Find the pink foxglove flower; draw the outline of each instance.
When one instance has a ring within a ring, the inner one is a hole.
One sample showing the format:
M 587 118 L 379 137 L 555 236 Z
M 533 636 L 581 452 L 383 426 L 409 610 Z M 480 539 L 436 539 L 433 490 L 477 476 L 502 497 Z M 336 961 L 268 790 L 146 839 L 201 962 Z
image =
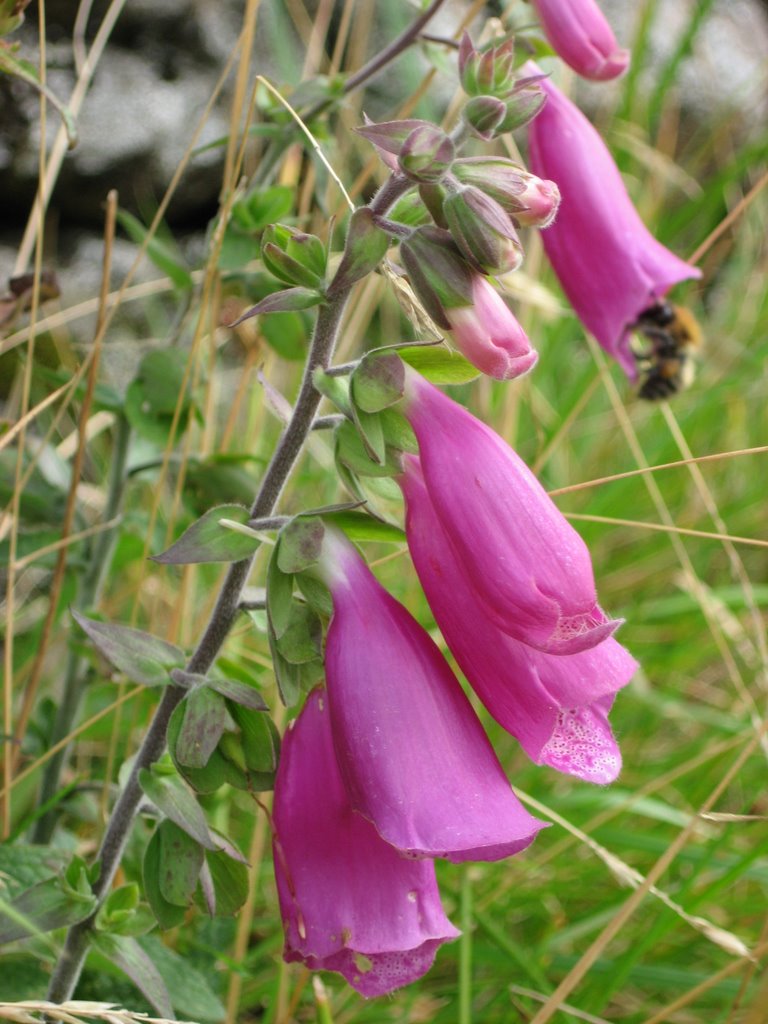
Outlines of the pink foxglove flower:
M 399 479 L 407 502 L 406 531 L 411 556 L 436 621 L 462 672 L 492 716 L 521 743 L 529 758 L 590 782 L 605 784 L 614 780 L 621 769 L 621 756 L 606 717 L 616 692 L 630 680 L 638 664 L 619 643 L 610 637 L 588 651 L 566 656 L 547 655 L 506 635 L 491 621 L 456 557 L 430 499 L 421 472 L 418 457 L 405 456 L 405 474 Z
M 630 62 L 630 52 L 619 47 L 614 34 L 595 0 L 532 0 L 546 37 L 560 57 L 582 77 L 594 80 L 608 80 L 623 75 Z
M 700 277 L 700 271 L 673 254 L 653 238 L 641 220 L 626 191 L 621 175 L 599 134 L 583 114 L 548 79 L 541 82 L 548 101 L 529 127 L 529 159 L 533 172 L 557 181 L 562 199 L 558 218 L 542 235 L 544 249 L 567 296 L 579 318 L 607 352 L 616 359 L 630 379 L 636 379 L 637 371 L 630 345 L 629 329 L 643 312 L 657 301 L 674 285 L 683 280 Z M 536 65 L 526 65 L 532 72 Z
M 502 631 L 524 643 L 550 654 L 573 654 L 593 647 L 611 635 L 620 623 L 608 619 L 598 604 L 590 556 L 582 539 L 568 523 L 523 461 L 494 431 L 411 370 L 406 377 L 405 413 L 416 435 L 426 489 L 463 572 L 490 617 Z
M 500 380 L 509 380 L 527 373 L 537 362 L 538 354 L 532 347 L 525 332 L 501 296 L 484 276 L 473 275 L 472 286 L 473 305 L 447 308 L 445 312 L 450 323 L 454 341 L 457 348 L 472 365 L 487 375 Z
M 353 808 L 374 824 L 381 838 L 411 857 L 444 857 L 452 861 L 497 860 L 525 849 L 544 824 L 530 815 L 517 800 L 476 715 L 439 649 L 412 616 L 381 587 L 352 546 L 335 534 L 326 533 L 322 567 L 333 598 L 334 612 L 327 636 L 326 669 L 330 714 L 337 759 Z
M 325 692 L 319 688 L 309 695 L 303 711 L 285 737 L 275 787 L 273 851 L 277 888 L 285 930 L 285 960 L 302 962 L 312 969 L 339 971 L 355 989 L 368 997 L 384 994 L 418 979 L 431 967 L 438 947 L 459 934 L 442 911 L 433 863 L 406 859 L 381 839 L 371 824 L 351 809 L 334 753 Z

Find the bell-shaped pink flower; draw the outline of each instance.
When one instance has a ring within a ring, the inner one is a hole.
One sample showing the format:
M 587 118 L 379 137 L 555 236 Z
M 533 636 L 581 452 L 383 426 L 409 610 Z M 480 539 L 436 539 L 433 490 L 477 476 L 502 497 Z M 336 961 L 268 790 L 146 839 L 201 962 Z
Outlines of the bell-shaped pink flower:
M 405 474 L 399 479 L 407 504 L 406 531 L 411 556 L 436 621 L 458 665 L 489 712 L 509 732 L 516 737 L 533 761 L 602 785 L 613 781 L 621 769 L 621 755 L 606 718 L 615 694 L 633 675 L 638 663 L 611 637 L 586 652 L 563 656 L 548 655 L 507 636 L 491 620 L 461 566 L 427 492 L 417 456 L 405 456 Z
M 324 548 L 324 573 L 333 597 L 334 611 L 326 643 L 326 675 L 334 743 L 339 765 L 353 808 L 374 824 L 380 836 L 405 854 L 417 857 L 444 857 L 452 861 L 497 860 L 525 849 L 544 823 L 531 816 L 517 800 L 476 715 L 439 649 L 412 616 L 382 588 L 347 541 L 327 533 Z
M 493 430 L 411 370 L 406 377 L 405 413 L 416 433 L 423 476 L 429 496 L 462 569 L 489 616 L 502 631 L 524 643 L 553 655 L 573 654 L 593 647 L 611 635 L 620 622 L 608 620 L 598 604 L 590 556 L 582 539 L 568 523 L 523 461 Z
M 374 997 L 415 981 L 431 968 L 438 946 L 460 934 L 443 913 L 432 861 L 407 859 L 381 839 L 371 824 L 352 810 L 334 753 L 325 691 L 317 689 L 310 694 L 300 716 L 285 735 L 275 787 L 273 851 L 278 894 L 285 931 L 284 959 L 306 963 L 309 968 L 339 971 L 363 996 Z
M 619 47 L 614 34 L 595 0 L 531 0 L 540 20 L 542 28 L 549 42 L 561 58 L 582 77 L 593 80 L 608 80 L 623 75 L 630 63 L 629 51 Z
M 541 83 L 548 100 L 529 128 L 529 162 L 534 173 L 556 180 L 562 197 L 557 220 L 541 235 L 545 251 L 567 296 L 579 318 L 607 352 L 616 359 L 632 381 L 638 373 L 630 345 L 629 329 L 643 312 L 660 299 L 675 283 L 700 276 L 701 271 L 680 259 L 654 239 L 641 220 L 627 192 L 618 169 L 598 132 L 582 113 L 546 78 Z M 525 67 L 533 73 L 538 68 L 530 63 Z
M 455 345 L 468 361 L 483 373 L 500 380 L 509 380 L 527 373 L 537 362 L 538 354 L 532 347 L 526 334 L 504 300 L 485 277 L 475 273 L 472 279 L 472 305 L 448 308 L 444 311 L 450 323 Z

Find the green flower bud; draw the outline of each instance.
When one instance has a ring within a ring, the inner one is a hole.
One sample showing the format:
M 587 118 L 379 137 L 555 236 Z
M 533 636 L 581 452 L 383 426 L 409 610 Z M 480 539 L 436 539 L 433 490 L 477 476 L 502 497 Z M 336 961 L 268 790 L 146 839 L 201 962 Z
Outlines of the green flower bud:
M 452 237 L 462 254 L 473 268 L 484 274 L 501 274 L 516 270 L 522 261 L 523 251 L 511 220 L 499 203 L 475 186 L 462 186 L 445 199 L 443 209 Z
M 407 137 L 400 151 L 398 162 L 400 170 L 414 181 L 431 183 L 438 181 L 449 171 L 455 155 L 454 145 L 450 138 L 439 127 L 429 124 L 425 124 L 414 129 Z

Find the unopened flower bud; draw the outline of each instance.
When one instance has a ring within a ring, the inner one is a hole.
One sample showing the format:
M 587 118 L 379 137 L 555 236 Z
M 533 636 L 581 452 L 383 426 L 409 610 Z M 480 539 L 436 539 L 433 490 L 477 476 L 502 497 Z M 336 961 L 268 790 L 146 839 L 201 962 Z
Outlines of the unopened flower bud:
M 429 124 L 417 126 L 407 137 L 400 150 L 398 163 L 401 171 L 411 179 L 420 182 L 435 182 L 440 180 L 450 168 L 455 155 L 454 145 L 450 138 L 439 127 Z
M 516 83 L 507 101 L 507 112 L 505 118 L 496 129 L 497 134 L 513 131 L 527 124 L 534 119 L 546 101 L 546 97 L 539 83 L 542 76 L 521 79 Z
M 511 220 L 499 203 L 478 188 L 471 186 L 462 186 L 444 201 L 443 210 L 451 235 L 464 256 L 474 269 L 487 274 L 500 274 L 516 270 L 522 261 L 523 251 Z
M 462 114 L 463 119 L 478 136 L 487 140 L 493 138 L 499 125 L 504 121 L 507 115 L 507 106 L 503 101 L 492 96 L 478 96 L 469 100 L 463 109 Z
M 434 226 L 429 225 L 417 228 L 400 246 L 400 255 L 414 290 L 435 324 L 444 329 L 451 329 L 451 324 L 446 313 L 446 309 L 471 305 L 473 301 L 472 290 L 473 274 L 460 253 L 449 232 Z
M 483 51 L 476 50 L 468 34 L 464 32 L 459 49 L 459 70 L 463 89 L 470 97 L 489 96 L 506 99 L 514 87 L 514 43 L 512 39 L 508 40 L 496 47 L 490 47 Z
M 454 163 L 452 172 L 462 184 L 475 186 L 495 200 L 518 225 L 525 226 L 546 227 L 553 221 L 559 207 L 560 195 L 557 184 L 530 173 L 510 159 L 502 157 L 482 156 L 462 159 Z

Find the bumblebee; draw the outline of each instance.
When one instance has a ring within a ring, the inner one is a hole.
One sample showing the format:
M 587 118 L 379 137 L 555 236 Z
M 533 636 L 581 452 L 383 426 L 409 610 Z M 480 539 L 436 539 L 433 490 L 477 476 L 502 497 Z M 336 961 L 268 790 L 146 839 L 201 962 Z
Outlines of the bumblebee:
M 640 397 L 649 400 L 667 399 L 689 386 L 693 379 L 695 371 L 695 355 L 702 345 L 701 329 L 689 309 L 660 300 L 642 312 L 631 328 L 644 338 L 650 347 L 635 353 L 641 381 L 638 393 Z

